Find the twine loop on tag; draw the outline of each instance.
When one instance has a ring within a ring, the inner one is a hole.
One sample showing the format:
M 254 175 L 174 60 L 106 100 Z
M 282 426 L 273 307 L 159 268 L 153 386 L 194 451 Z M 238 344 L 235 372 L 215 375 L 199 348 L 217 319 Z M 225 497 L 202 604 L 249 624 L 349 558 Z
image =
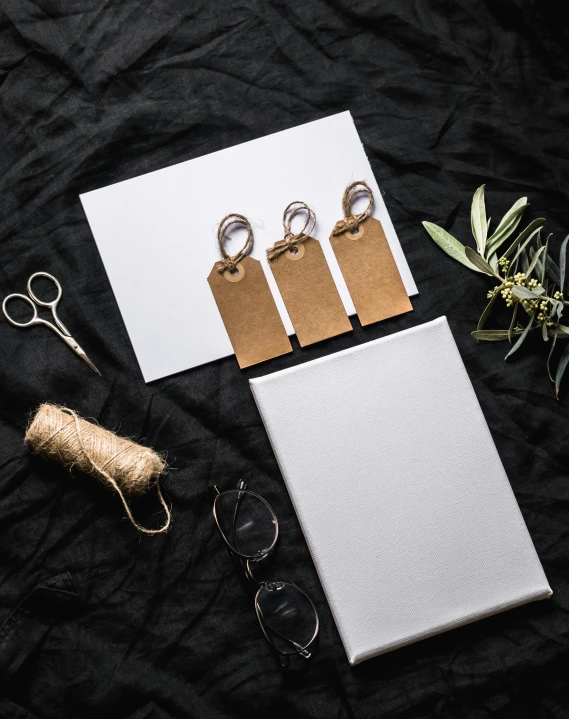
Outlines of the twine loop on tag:
M 276 260 L 279 256 L 288 251 L 294 254 L 298 251 L 298 246 L 311 236 L 316 224 L 316 216 L 313 209 L 305 203 L 301 201 L 293 201 L 288 205 L 283 214 L 284 239 L 275 243 L 271 248 L 267 249 L 267 256 L 269 261 Z M 306 216 L 303 228 L 299 233 L 294 234 L 291 229 L 292 219 L 301 212 L 305 212 Z
M 31 421 L 26 433 L 25 440 L 31 451 L 44 457 L 62 464 L 71 470 L 75 467 L 84 472 L 93 475 L 114 489 L 119 495 L 129 519 L 135 528 L 146 534 L 157 534 L 167 531 L 171 522 L 171 512 L 162 494 L 158 477 L 167 469 L 164 459 L 153 450 L 133 442 L 82 418 L 74 410 L 49 404 L 42 404 Z M 158 497 L 166 515 L 165 523 L 158 529 L 147 529 L 135 521 L 125 495 L 138 496 L 144 493 L 156 484 Z
M 217 238 L 220 251 L 223 259 L 217 263 L 217 271 L 222 275 L 226 270 L 233 274 L 238 270 L 237 265 L 251 252 L 253 245 L 253 234 L 251 224 L 245 216 L 234 213 L 223 218 L 219 225 Z M 247 227 L 247 238 L 244 246 L 237 254 L 230 256 L 226 251 L 224 247 L 224 239 L 229 228 L 234 225 L 241 225 Z
M 344 215 L 344 219 L 338 222 L 333 231 L 332 235 L 335 236 L 348 232 L 357 233 L 361 224 L 372 214 L 374 206 L 374 200 L 372 191 L 365 181 L 356 181 L 347 186 L 343 196 L 342 204 Z M 351 205 L 355 196 L 362 193 L 366 193 L 369 198 L 368 206 L 362 213 L 354 214 L 352 212 Z

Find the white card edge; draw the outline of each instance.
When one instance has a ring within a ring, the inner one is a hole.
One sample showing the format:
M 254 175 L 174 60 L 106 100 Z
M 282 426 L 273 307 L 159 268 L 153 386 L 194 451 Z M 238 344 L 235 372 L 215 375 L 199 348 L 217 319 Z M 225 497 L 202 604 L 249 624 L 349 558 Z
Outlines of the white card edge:
M 335 357 L 339 354 L 348 355 L 358 351 L 390 341 L 394 338 L 407 334 L 411 334 L 420 329 L 445 323 L 448 327 L 448 322 L 446 314 L 434 319 L 379 338 L 365 342 L 359 344 L 309 361 L 273 372 L 259 377 L 252 378 L 248 381 L 252 386 L 265 382 L 282 375 L 291 374 L 295 373 L 307 367 L 324 363 Z
M 403 639 L 385 645 L 375 650 L 347 656 L 350 665 L 354 666 L 364 661 L 429 638 L 475 622 L 532 602 L 550 598 L 553 593 L 547 581 L 545 585 L 523 596 L 507 602 L 503 602 L 482 612 L 474 613 L 468 616 L 446 622 L 430 630 L 417 634 L 411 635 Z

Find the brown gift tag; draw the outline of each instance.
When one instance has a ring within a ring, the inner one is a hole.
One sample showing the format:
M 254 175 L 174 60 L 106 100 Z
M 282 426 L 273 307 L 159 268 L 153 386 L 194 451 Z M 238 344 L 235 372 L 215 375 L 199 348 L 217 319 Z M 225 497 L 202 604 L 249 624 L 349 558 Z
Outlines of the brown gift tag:
M 343 202 L 345 218 L 337 223 L 330 238 L 332 246 L 361 323 L 363 326 L 410 311 L 413 309 L 385 235 L 380 221 L 370 216 L 373 209 L 373 196 L 370 188 L 363 181 L 350 184 L 345 192 Z M 367 192 L 371 200 L 365 212 L 357 215 L 351 214 L 351 202 L 354 196 L 361 192 Z
M 215 264 L 208 277 L 208 281 L 227 331 L 239 365 L 242 369 L 277 356 L 291 352 L 292 348 L 272 295 L 260 262 L 248 256 L 253 244 L 251 227 L 246 218 L 240 215 L 230 215 L 221 222 L 218 233 L 218 240 L 224 260 Z M 234 224 L 244 224 L 248 230 L 248 237 L 244 248 L 234 257 L 228 256 L 223 247 L 223 237 L 229 226 Z
M 293 202 L 286 208 L 283 218 L 285 229 L 285 238 L 267 251 L 270 266 L 287 309 L 301 347 L 309 345 L 352 330 L 351 323 L 347 315 L 335 284 L 320 243 L 305 233 L 310 222 L 312 222 L 309 232 L 313 230 L 315 225 L 315 217 L 313 212 L 305 203 Z M 290 230 L 290 223 L 295 214 L 302 211 L 307 212 L 307 217 L 303 230 L 294 236 Z

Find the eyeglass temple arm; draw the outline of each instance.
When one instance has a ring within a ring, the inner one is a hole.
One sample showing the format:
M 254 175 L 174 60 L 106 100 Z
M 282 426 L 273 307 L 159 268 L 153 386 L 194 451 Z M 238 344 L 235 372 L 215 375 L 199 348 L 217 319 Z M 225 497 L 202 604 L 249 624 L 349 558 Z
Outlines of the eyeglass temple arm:
M 236 525 L 238 512 L 240 503 L 242 497 L 241 490 L 245 490 L 247 485 L 243 480 L 239 480 L 237 487 L 239 493 L 235 505 L 232 528 L 235 545 L 238 549 L 237 542 Z
M 220 496 L 222 493 L 216 484 L 212 484 L 214 485 L 210 485 L 209 490 L 213 495 Z M 227 551 L 229 555 L 232 562 L 235 563 L 236 557 L 228 545 L 224 542 Z M 246 579 L 249 579 L 249 575 L 246 569 L 243 565 L 241 558 L 239 558 L 239 564 L 242 568 L 244 572 Z M 220 530 L 218 525 L 218 532 Z M 235 532 L 235 526 L 234 528 L 234 534 Z M 234 519 L 235 522 L 235 516 Z
M 209 486 L 209 490 L 215 494 L 219 496 L 222 492 L 221 492 L 216 484 L 214 484 Z M 237 487 L 238 490 L 245 490 L 247 486 L 246 482 L 242 480 L 239 480 Z

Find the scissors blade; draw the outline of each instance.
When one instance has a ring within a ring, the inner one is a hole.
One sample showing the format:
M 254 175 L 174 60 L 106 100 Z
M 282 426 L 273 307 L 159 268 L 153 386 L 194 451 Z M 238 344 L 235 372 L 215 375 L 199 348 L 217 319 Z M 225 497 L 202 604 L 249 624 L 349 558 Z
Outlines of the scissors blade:
M 102 376 L 100 372 L 88 357 L 84 351 L 79 344 L 75 341 L 73 337 L 67 336 L 62 335 L 62 337 L 70 348 L 95 372 L 100 376 Z
M 100 376 L 102 376 L 100 372 L 97 368 L 84 352 L 82 349 L 78 354 L 83 360 L 94 372 Z

